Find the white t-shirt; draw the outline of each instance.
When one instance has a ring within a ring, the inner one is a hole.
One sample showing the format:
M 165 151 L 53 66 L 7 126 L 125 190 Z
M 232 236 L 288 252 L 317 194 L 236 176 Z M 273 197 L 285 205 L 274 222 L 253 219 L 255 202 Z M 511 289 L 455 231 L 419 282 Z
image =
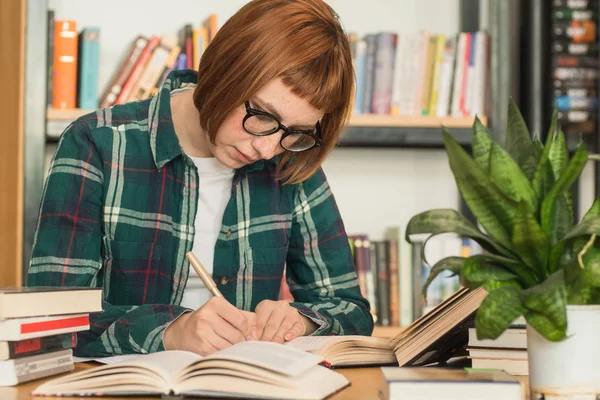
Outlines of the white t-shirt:
M 221 164 L 216 158 L 206 158 L 190 157 L 197 167 L 199 179 L 199 193 L 198 206 L 195 221 L 195 233 L 193 247 L 193 251 L 208 273 L 212 274 L 213 269 L 214 249 L 219 232 L 221 228 L 224 211 L 230 199 L 234 170 Z M 181 305 L 188 308 L 196 309 L 203 305 L 212 295 L 205 286 L 194 270 L 190 265 L 189 276 L 182 300 Z

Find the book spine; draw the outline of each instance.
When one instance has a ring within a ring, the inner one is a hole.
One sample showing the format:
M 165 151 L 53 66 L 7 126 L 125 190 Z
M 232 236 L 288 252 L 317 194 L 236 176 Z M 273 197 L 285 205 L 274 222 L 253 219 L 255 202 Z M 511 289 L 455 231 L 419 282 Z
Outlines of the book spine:
M 87 27 L 80 33 L 79 46 L 80 49 L 78 81 L 79 99 L 78 103 L 80 108 L 92 110 L 98 108 L 98 82 L 100 55 L 100 46 L 99 42 L 100 34 L 100 28 L 96 27 Z
M 441 86 L 442 72 L 442 66 L 446 41 L 445 35 L 441 34 L 436 36 L 435 53 L 435 58 L 431 90 L 430 99 L 427 112 L 427 115 L 437 115 L 437 108 L 440 90 Z
M 454 80 L 455 62 L 455 58 L 457 39 L 454 37 L 448 39 L 445 46 L 442 64 L 442 72 L 438 102 L 436 110 L 436 115 L 440 117 L 448 116 L 450 113 L 450 102 L 452 94 L 452 85 Z
M 388 240 L 388 265 L 389 273 L 388 271 L 389 283 L 389 302 L 390 326 L 400 326 L 400 299 L 399 276 L 399 262 L 398 257 L 399 253 L 397 240 Z
M 553 7 L 563 7 L 584 9 L 589 8 L 598 8 L 597 0 L 553 0 Z
M 112 106 L 116 101 L 121 92 L 123 87 L 140 58 L 149 41 L 148 39 L 142 36 L 138 36 L 134 41 L 126 57 L 121 65 L 118 69 L 116 75 L 109 86 L 107 87 L 107 91 L 103 94 L 100 107 L 104 108 Z
M 178 70 L 182 70 L 186 69 L 187 61 L 187 55 L 183 52 L 178 56 L 176 69 Z
M 576 21 L 593 20 L 597 19 L 597 14 L 594 10 L 588 9 L 555 9 L 553 13 L 553 18 L 556 20 L 562 21 L 566 20 L 571 21 Z
M 578 42 L 591 42 L 595 41 L 596 35 L 596 23 L 593 21 L 561 21 L 553 24 L 553 33 L 554 39 L 562 40 L 563 39 L 569 39 Z
M 90 328 L 89 314 L 75 315 L 23 318 L 8 319 L 0 322 L 0 341 L 18 341 L 35 338 L 75 332 L 86 330 Z
M 357 85 L 356 93 L 356 97 L 354 107 L 354 113 L 359 114 L 363 112 L 363 101 L 364 97 L 365 85 L 366 50 L 367 44 L 364 39 L 359 39 L 356 46 L 356 87 Z
M 370 280 L 372 283 L 369 288 L 369 295 L 368 299 L 370 303 L 371 309 L 371 313 L 373 317 L 375 324 L 380 324 L 380 313 L 378 280 L 377 261 L 376 242 L 370 241 L 369 261 L 370 269 Z
M 377 41 L 375 58 L 374 87 L 372 102 L 372 112 L 375 114 L 384 114 L 386 115 L 391 113 L 391 104 L 394 62 L 397 42 L 397 35 L 393 33 L 384 32 L 376 35 L 376 41 Z
M 71 349 L 42 354 L 8 361 L 1 361 L 0 363 L 12 363 L 13 367 L 12 369 L 16 378 L 16 384 L 20 384 L 26 382 L 66 372 L 72 371 L 74 367 Z
M 377 48 L 376 50 L 376 37 L 372 34 L 368 34 L 366 37 L 367 44 L 366 57 L 365 80 L 364 96 L 362 104 L 363 106 L 362 112 L 367 114 L 372 112 L 372 100 L 374 88 L 375 60 Z
M 429 110 L 429 106 L 431 99 L 433 76 L 435 65 L 436 59 L 437 35 L 431 35 L 428 39 L 427 54 L 425 64 L 425 71 L 423 79 L 423 92 L 420 104 L 420 115 L 428 115 Z
M 421 256 L 421 251 L 423 246 L 423 242 L 415 241 L 412 248 L 412 266 L 413 278 L 412 283 L 413 291 L 413 317 L 415 320 L 423 315 L 423 303 L 421 295 L 423 284 L 423 264 Z
M 387 251 L 388 241 L 378 241 L 376 245 L 378 280 L 378 292 L 379 304 L 378 306 L 380 318 L 380 325 L 385 326 L 390 326 L 389 299 L 390 295 L 389 290 L 388 262 L 387 257 L 388 249 Z
M 157 36 L 153 36 L 144 50 L 123 87 L 118 97 L 117 96 L 116 104 L 120 104 L 126 102 L 134 88 L 144 69 L 146 65 L 150 59 L 155 49 L 160 43 L 160 38 Z
M 52 108 L 69 109 L 76 107 L 77 89 L 77 79 L 78 37 L 76 27 L 76 22 L 71 20 L 56 20 L 55 24 L 53 66 L 53 97 Z
M 44 353 L 66 349 L 73 348 L 77 345 L 77 337 L 75 333 L 66 333 L 68 334 L 63 334 L 25 340 L 0 342 L 1 353 L 3 356 L 0 360 L 14 359 Z
M 562 54 L 576 56 L 597 56 L 599 52 L 600 47 L 598 43 L 578 43 L 572 42 L 565 40 L 554 40 L 552 43 L 552 49 L 553 53 L 558 54 Z

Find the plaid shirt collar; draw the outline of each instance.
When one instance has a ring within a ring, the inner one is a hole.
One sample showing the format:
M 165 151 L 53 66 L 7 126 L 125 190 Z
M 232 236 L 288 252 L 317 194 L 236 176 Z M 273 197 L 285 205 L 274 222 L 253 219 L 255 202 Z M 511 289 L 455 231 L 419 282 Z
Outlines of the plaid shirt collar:
M 175 70 L 170 72 L 158 95 L 153 97 L 148 108 L 148 122 L 150 138 L 150 145 L 154 161 L 159 171 L 169 162 L 182 155 L 188 158 L 185 154 L 180 144 L 174 128 L 171 110 L 171 92 L 178 89 L 186 87 L 195 87 L 198 78 L 197 71 L 191 70 Z M 265 160 L 260 160 L 252 164 L 244 167 L 237 171 L 234 182 L 246 173 L 252 171 L 261 170 L 264 168 Z M 277 158 L 266 161 L 275 163 Z

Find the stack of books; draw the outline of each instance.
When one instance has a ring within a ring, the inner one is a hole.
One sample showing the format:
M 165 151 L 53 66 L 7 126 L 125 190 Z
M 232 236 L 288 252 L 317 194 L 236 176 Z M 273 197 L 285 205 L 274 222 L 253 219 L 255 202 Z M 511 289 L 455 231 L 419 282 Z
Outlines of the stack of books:
M 76 332 L 88 330 L 90 326 L 89 313 L 102 311 L 102 290 L 97 288 L 29 287 L 21 288 L 0 288 L 0 386 L 12 386 L 25 382 L 73 370 L 72 352 L 77 343 Z
M 484 368 L 501 369 L 513 375 L 528 376 L 527 338 L 525 320 L 521 317 L 514 322 L 509 329 L 508 329 L 495 340 L 486 339 L 482 340 L 478 339 L 475 328 L 469 328 L 468 352 L 471 359 L 473 368 Z

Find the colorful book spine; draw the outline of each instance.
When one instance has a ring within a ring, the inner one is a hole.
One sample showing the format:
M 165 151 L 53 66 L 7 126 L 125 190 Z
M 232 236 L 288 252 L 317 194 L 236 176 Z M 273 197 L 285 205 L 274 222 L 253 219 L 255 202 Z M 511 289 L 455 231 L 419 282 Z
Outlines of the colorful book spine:
M 71 20 L 55 20 L 54 38 L 53 73 L 52 108 L 71 109 L 76 107 L 77 93 L 78 40 L 76 21 Z
M 98 108 L 98 82 L 100 58 L 100 27 L 87 27 L 82 30 L 79 40 L 79 67 L 78 80 L 79 108 L 92 110 Z

